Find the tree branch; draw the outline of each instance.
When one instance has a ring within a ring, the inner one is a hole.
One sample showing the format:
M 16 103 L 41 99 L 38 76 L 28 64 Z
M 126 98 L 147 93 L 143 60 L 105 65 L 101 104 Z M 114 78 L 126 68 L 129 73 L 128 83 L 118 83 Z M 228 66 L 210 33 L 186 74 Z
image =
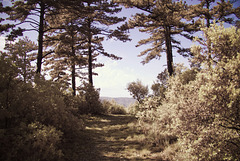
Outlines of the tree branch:
M 240 131 L 240 128 L 232 126 L 227 126 L 220 124 L 219 123 L 220 126 L 228 129 L 232 129 L 238 131 Z
M 42 58 L 44 58 L 49 55 L 55 52 L 51 50 L 52 51 L 50 51 L 43 56 Z

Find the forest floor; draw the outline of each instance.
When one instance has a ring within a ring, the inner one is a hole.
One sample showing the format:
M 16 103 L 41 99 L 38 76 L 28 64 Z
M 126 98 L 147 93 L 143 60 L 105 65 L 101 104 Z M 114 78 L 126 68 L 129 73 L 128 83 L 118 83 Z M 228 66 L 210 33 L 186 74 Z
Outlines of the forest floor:
M 127 115 L 105 115 L 103 116 L 88 116 L 84 118 L 86 128 L 83 132 L 83 136 L 81 136 L 80 154 L 77 154 L 82 157 L 78 160 L 85 161 L 92 161 L 90 160 L 99 161 L 105 160 L 114 161 L 122 161 L 127 160 L 125 161 L 132 160 L 130 161 L 139 160 L 162 160 L 157 158 L 158 152 L 154 152 L 149 146 L 144 144 L 145 136 L 138 131 L 136 127 L 137 121 L 135 117 Z

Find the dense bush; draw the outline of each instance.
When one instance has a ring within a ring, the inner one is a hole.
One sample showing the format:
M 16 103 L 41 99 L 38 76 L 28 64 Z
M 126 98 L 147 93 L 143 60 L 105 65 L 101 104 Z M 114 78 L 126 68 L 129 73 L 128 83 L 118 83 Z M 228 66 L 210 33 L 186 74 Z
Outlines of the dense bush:
M 28 82 L 27 83 L 19 79 L 18 78 L 18 69 L 2 52 L 0 62 L 0 78 L 1 82 L 0 87 L 0 122 L 1 120 L 0 129 L 1 146 L 0 151 L 1 155 L 0 160 L 57 160 L 65 160 L 65 142 L 69 137 L 73 140 L 78 137 L 81 131 L 84 127 L 83 122 L 75 113 L 77 112 L 77 108 L 66 102 L 66 97 L 56 84 L 45 80 L 39 76 L 34 79 L 34 83 Z
M 80 89 L 80 93 L 78 97 L 81 102 L 80 101 L 79 112 L 81 114 L 102 114 L 106 112 L 104 108 L 102 107 L 99 95 L 99 91 L 92 86 L 91 84 L 85 83 L 84 82 L 84 86 Z
M 135 102 L 135 103 L 129 105 L 127 109 L 127 113 L 132 115 L 135 116 L 139 111 L 139 106 L 140 106 L 139 102 Z
M 202 64 L 200 72 L 197 70 L 193 71 L 187 70 L 179 72 L 168 80 L 168 87 L 166 92 L 164 101 L 160 104 L 157 103 L 157 98 L 150 98 L 144 101 L 138 114 L 140 129 L 149 136 L 151 142 L 160 147 L 162 158 L 166 160 L 238 160 L 240 157 L 239 149 L 240 145 L 240 118 L 239 120 L 240 112 L 239 108 L 240 100 L 240 46 L 240 31 L 233 27 L 226 29 L 221 25 L 213 24 L 210 29 L 203 28 L 205 35 L 211 36 L 206 38 L 211 40 L 212 51 L 211 52 L 211 57 L 204 47 L 209 46 L 193 46 L 192 51 L 195 55 L 195 61 L 201 59 Z M 206 40 L 198 40 L 201 42 Z
M 121 105 L 116 103 L 116 101 L 112 100 L 111 101 L 105 100 L 104 101 L 103 99 L 102 104 L 104 111 L 106 111 L 107 114 L 126 114 L 126 112 L 125 107 Z
M 148 86 L 144 86 L 140 80 L 135 81 L 137 82 L 132 82 L 127 84 L 127 89 L 130 93 L 130 95 L 140 103 L 142 103 L 143 100 L 146 96 L 147 98 L 148 92 L 149 94 Z

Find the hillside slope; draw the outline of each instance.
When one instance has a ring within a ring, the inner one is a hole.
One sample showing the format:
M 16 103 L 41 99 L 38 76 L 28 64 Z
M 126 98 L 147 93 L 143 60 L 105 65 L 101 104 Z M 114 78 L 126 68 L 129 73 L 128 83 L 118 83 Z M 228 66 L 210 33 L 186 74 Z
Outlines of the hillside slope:
M 118 97 L 114 98 L 110 97 L 100 97 L 101 100 L 109 100 L 107 101 L 115 100 L 116 102 L 117 103 L 126 107 L 127 107 L 131 104 L 133 104 L 136 100 L 132 98 L 126 97 Z

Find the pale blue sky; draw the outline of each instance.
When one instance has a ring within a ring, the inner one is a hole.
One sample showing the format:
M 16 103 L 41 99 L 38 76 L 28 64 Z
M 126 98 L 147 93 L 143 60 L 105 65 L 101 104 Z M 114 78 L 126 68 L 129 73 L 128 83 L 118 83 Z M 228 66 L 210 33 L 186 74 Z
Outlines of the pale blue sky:
M 136 56 L 142 51 L 148 47 L 148 46 L 135 47 L 138 41 L 142 39 L 147 37 L 147 35 L 140 32 L 136 29 L 130 31 L 130 34 L 133 41 L 124 43 L 119 41 L 108 41 L 103 44 L 106 51 L 117 55 L 122 57 L 123 59 L 117 61 L 102 57 L 99 57 L 98 61 L 104 62 L 105 66 L 101 68 L 95 70 L 99 75 L 94 77 L 94 83 L 97 88 L 101 88 L 101 96 L 122 97 L 130 97 L 129 93 L 126 89 L 126 87 L 129 82 L 136 81 L 137 79 L 141 80 L 144 85 L 149 85 L 149 89 L 153 83 L 156 79 L 157 75 L 166 68 L 166 56 L 167 55 L 163 54 L 160 60 L 153 60 L 147 64 L 142 65 L 141 60 L 142 62 L 143 57 Z M 179 55 L 174 53 L 174 63 L 187 63 L 188 60 Z
M 142 65 L 141 60 L 142 62 L 143 57 L 138 57 L 141 51 L 148 48 L 150 46 L 145 46 L 135 47 L 139 40 L 147 38 L 148 36 L 147 34 L 139 32 L 138 29 L 131 29 L 130 32 L 130 38 L 133 40 L 130 42 L 126 42 L 124 43 L 120 41 L 109 40 L 104 42 L 104 47 L 107 52 L 112 53 L 119 56 L 124 59 L 117 61 L 102 57 L 97 58 L 100 62 L 104 62 L 105 66 L 94 70 L 99 75 L 94 77 L 94 84 L 96 88 L 101 88 L 100 93 L 101 96 L 116 97 L 131 97 L 129 93 L 126 89 L 128 83 L 135 81 L 138 79 L 141 80 L 144 85 L 148 85 L 150 90 L 152 83 L 157 79 L 157 75 L 166 68 L 166 56 L 167 55 L 163 54 L 160 60 L 153 60 L 147 64 Z M 135 13 L 140 11 L 136 9 L 123 9 L 120 15 L 123 16 L 129 17 Z M 188 60 L 179 55 L 174 53 L 174 63 L 186 63 L 187 65 Z

